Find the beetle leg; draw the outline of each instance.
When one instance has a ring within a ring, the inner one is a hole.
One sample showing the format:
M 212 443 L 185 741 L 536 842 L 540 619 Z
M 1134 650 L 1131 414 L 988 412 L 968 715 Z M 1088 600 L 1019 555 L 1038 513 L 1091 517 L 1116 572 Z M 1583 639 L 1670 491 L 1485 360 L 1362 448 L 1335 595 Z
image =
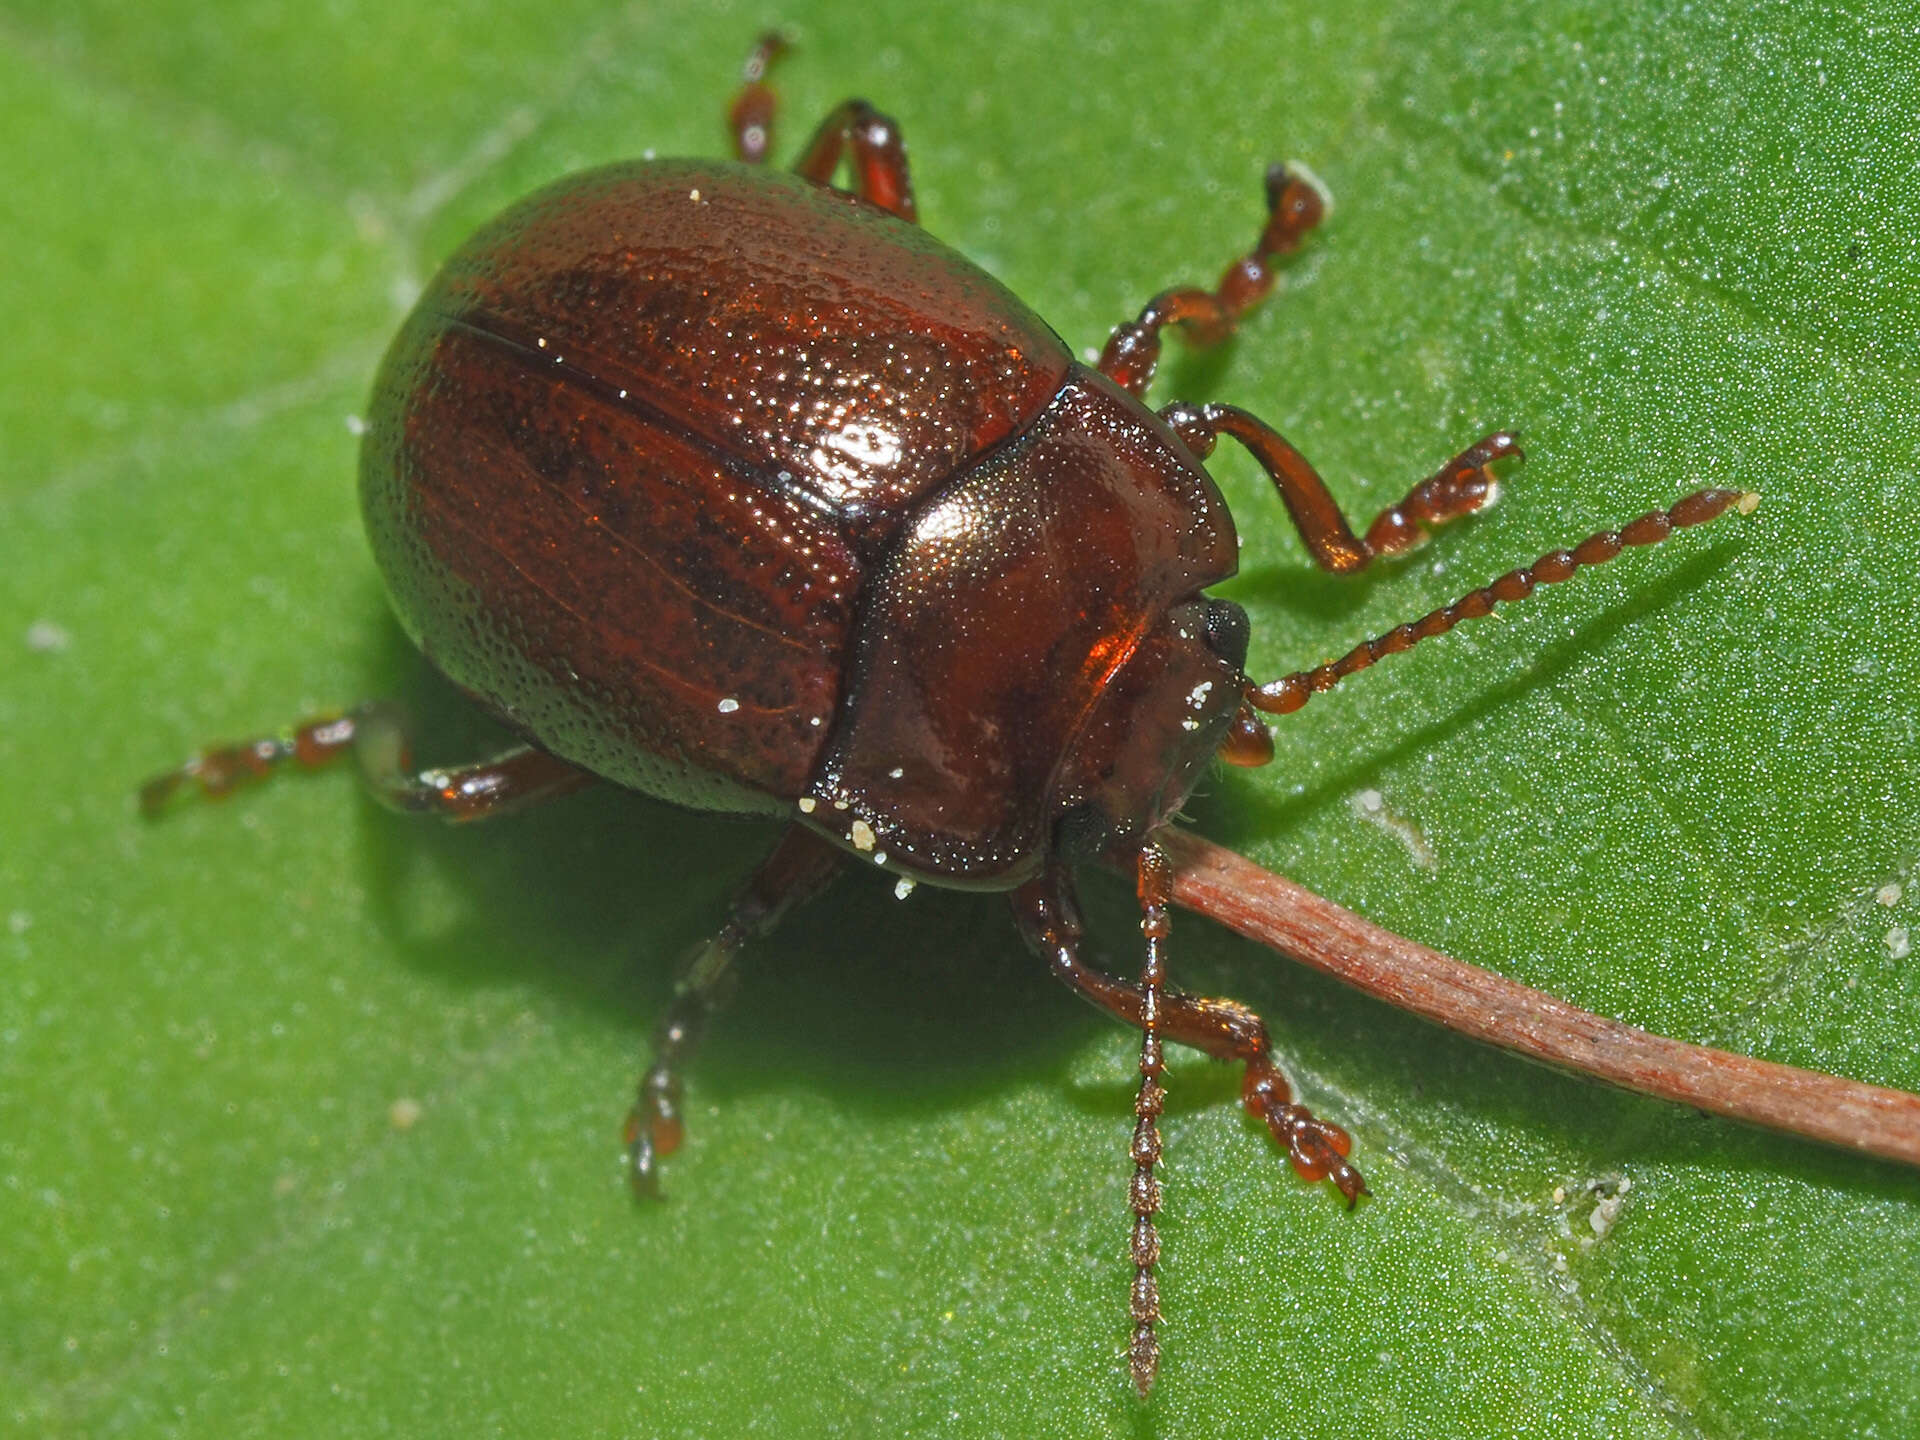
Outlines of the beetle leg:
M 1118 327 L 1108 341 L 1097 366 L 1104 374 L 1137 396 L 1143 397 L 1154 375 L 1161 352 L 1161 331 L 1169 325 L 1181 326 L 1189 344 L 1205 347 L 1218 343 L 1233 332 L 1242 314 L 1265 298 L 1275 283 L 1270 260 L 1298 249 L 1305 235 L 1323 219 L 1329 203 L 1317 184 L 1300 167 L 1270 166 L 1265 181 L 1269 215 L 1254 248 L 1228 265 L 1215 291 L 1189 287 L 1170 289 L 1154 297 L 1137 318 Z
M 1258 1015 L 1236 1002 L 1166 990 L 1160 996 L 1159 1032 L 1165 1039 L 1244 1066 L 1243 1101 L 1248 1111 L 1267 1125 L 1277 1143 L 1284 1147 L 1295 1170 L 1307 1180 L 1329 1179 L 1351 1205 L 1367 1190 L 1363 1177 L 1346 1159 L 1351 1141 L 1342 1128 L 1314 1117 L 1305 1106 L 1293 1103 L 1289 1084 L 1273 1057 L 1267 1029 Z M 1128 1024 L 1144 1028 L 1146 991 L 1086 964 L 1079 951 L 1083 930 L 1068 871 L 1057 865 L 1012 894 L 1014 917 L 1025 940 L 1048 964 L 1054 975 L 1088 1000 Z
M 720 932 L 694 950 L 684 966 L 673 997 L 653 1036 L 651 1063 L 643 1075 L 624 1130 L 629 1152 L 629 1177 L 637 1196 L 654 1197 L 659 1194 L 658 1159 L 677 1150 L 684 1139 L 681 1070 L 705 1031 L 710 1016 L 730 997 L 737 980 L 732 963 L 745 944 L 768 933 L 791 907 L 819 893 L 840 870 L 842 852 L 799 825 L 790 826 L 734 902 Z
M 831 185 L 849 148 L 855 194 L 906 221 L 918 223 L 903 139 L 895 121 L 863 99 L 849 99 L 836 106 L 818 127 L 795 167 L 797 173 L 821 185 Z M 737 157 L 748 163 L 763 163 L 769 151 L 777 102 L 765 79 L 772 62 L 788 47 L 785 38 L 774 30 L 760 36 L 743 67 L 742 84 L 728 110 L 728 124 Z
M 786 38 L 776 31 L 767 31 L 760 36 L 743 67 L 741 86 L 730 105 L 727 120 L 736 155 L 742 161 L 754 164 L 764 163 L 771 145 L 773 123 L 777 107 L 776 97 L 765 80 L 772 61 L 787 48 Z
M 897 123 L 863 99 L 850 99 L 837 106 L 822 122 L 795 167 L 797 173 L 824 186 L 831 184 L 845 152 L 850 148 L 854 194 L 909 222 L 918 223 L 904 144 Z
M 410 735 L 397 705 L 372 701 L 346 713 L 307 720 L 287 734 L 208 748 L 184 765 L 147 781 L 139 791 L 142 812 L 150 817 L 160 814 L 180 791 L 193 785 L 210 798 L 222 798 L 240 785 L 263 779 L 287 762 L 314 770 L 352 749 L 370 790 L 389 808 L 463 822 L 495 817 L 577 790 L 594 781 L 593 775 L 532 746 L 517 746 L 483 762 L 460 767 L 412 771 Z
M 1134 1328 L 1129 1347 L 1129 1369 L 1139 1394 L 1147 1395 L 1157 1370 L 1159 1305 L 1155 1272 L 1160 1244 L 1154 1217 L 1161 1207 L 1162 1187 L 1154 1173 L 1163 1149 L 1157 1121 L 1164 1103 L 1162 1041 L 1171 1040 L 1244 1065 L 1243 1105 L 1267 1126 L 1303 1179 L 1331 1181 L 1352 1207 L 1367 1190 L 1364 1178 L 1346 1159 L 1352 1143 L 1346 1132 L 1292 1101 L 1290 1086 L 1274 1061 L 1263 1021 L 1235 1002 L 1186 995 L 1165 988 L 1165 943 L 1170 930 L 1171 868 L 1163 852 L 1150 842 L 1138 856 L 1138 892 L 1148 953 L 1139 987 L 1086 965 L 1079 954 L 1083 930 L 1069 872 L 1058 864 L 1012 894 L 1015 921 L 1024 937 L 1058 977 L 1085 998 L 1143 1032 L 1131 1154 L 1135 1169 L 1128 1196 L 1134 1220 L 1129 1249 L 1136 1270 L 1129 1303 Z
M 1497 498 L 1498 489 L 1492 466 L 1503 459 L 1522 457 L 1515 435 L 1496 431 L 1462 452 L 1373 519 L 1363 539 L 1352 531 L 1321 477 L 1303 455 L 1277 431 L 1237 406 L 1172 404 L 1159 411 L 1161 417 L 1202 461 L 1210 456 L 1221 433 L 1243 444 L 1271 479 L 1312 556 L 1321 567 L 1338 574 L 1352 574 L 1378 557 L 1403 553 L 1423 537 L 1425 529 L 1483 508 Z

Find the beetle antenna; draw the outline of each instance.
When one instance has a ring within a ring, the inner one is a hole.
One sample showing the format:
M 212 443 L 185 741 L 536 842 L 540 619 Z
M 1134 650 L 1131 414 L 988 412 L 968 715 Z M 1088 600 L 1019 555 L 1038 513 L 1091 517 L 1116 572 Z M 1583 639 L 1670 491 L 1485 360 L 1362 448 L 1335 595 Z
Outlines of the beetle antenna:
M 1129 1366 L 1136 1389 L 1144 1400 L 1154 1383 L 1160 1354 L 1157 1333 L 1159 1310 L 1155 1270 L 1160 1248 L 1154 1217 L 1160 1209 L 1163 1187 L 1154 1172 L 1163 1149 L 1158 1124 L 1166 1093 L 1160 1083 L 1164 1070 L 1161 1017 L 1165 977 L 1165 946 L 1169 932 L 1173 869 L 1158 845 L 1149 842 L 1139 853 L 1137 886 L 1147 953 L 1142 973 L 1140 1080 L 1135 1109 L 1137 1119 L 1131 1147 L 1135 1170 L 1128 1196 L 1134 1218 L 1130 1246 L 1135 1271 L 1129 1307 L 1134 1326 L 1129 1348 Z
M 1757 493 L 1723 489 L 1703 489 L 1687 496 L 1668 509 L 1649 512 L 1617 530 L 1599 531 L 1571 549 L 1554 550 L 1439 609 L 1361 644 L 1337 660 L 1257 687 L 1249 683 L 1244 696 L 1250 705 L 1268 714 L 1287 714 L 1299 709 L 1315 694 L 1330 690 L 1344 678 L 1367 668 L 1385 656 L 1406 651 L 1419 642 L 1446 633 L 1465 620 L 1483 617 L 1497 605 L 1526 598 L 1540 584 L 1555 584 L 1570 578 L 1578 569 L 1608 562 L 1625 548 L 1658 544 L 1678 529 L 1705 523 L 1732 509 L 1750 515 L 1761 501 Z

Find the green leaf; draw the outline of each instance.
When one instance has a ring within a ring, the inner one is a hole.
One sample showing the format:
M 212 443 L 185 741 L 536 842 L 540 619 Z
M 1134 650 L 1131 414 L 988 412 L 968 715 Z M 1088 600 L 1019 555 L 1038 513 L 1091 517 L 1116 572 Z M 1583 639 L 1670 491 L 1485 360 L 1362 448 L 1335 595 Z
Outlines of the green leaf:
M 1177 977 L 1263 1010 L 1314 1106 L 1348 1124 L 1376 1196 L 1353 1214 L 1297 1180 L 1237 1110 L 1227 1070 L 1183 1057 L 1170 1076 L 1162 1384 L 1142 1408 L 1123 1377 L 1125 1185 L 1134 1040 L 1050 985 L 991 899 L 851 880 L 771 942 L 692 1074 L 690 1144 L 670 1165 L 667 1203 L 636 1214 L 619 1177 L 617 1124 L 678 953 L 703 934 L 771 834 L 605 793 L 465 833 L 412 825 L 375 810 L 340 773 L 140 822 L 131 790 L 193 746 L 373 694 L 402 693 L 435 721 L 432 759 L 462 759 L 485 739 L 392 627 L 357 530 L 351 419 L 407 296 L 473 224 L 566 169 L 637 152 L 719 153 L 721 112 L 759 17 L 589 5 L 3 2 L 0 537 L 0 772 L 0 1411 L 28 1434 L 1092 1434 L 1909 1436 L 1920 1421 L 1920 1183 L 1910 1174 L 1562 1078 L 1433 1030 L 1184 916 L 1174 931 Z M 1920 374 L 1920 50 L 1905 8 L 1436 3 L 1365 7 L 902 6 L 789 6 L 784 150 L 838 97 L 865 93 L 901 118 L 928 227 L 992 269 L 1083 349 L 1167 284 L 1208 282 L 1256 233 L 1265 162 L 1300 156 L 1330 184 L 1339 208 L 1233 344 L 1167 365 L 1156 395 L 1239 402 L 1289 433 L 1360 520 L 1489 428 L 1522 429 L 1531 457 L 1496 510 L 1358 581 L 1318 575 L 1250 463 L 1224 448 L 1214 466 L 1241 522 L 1256 675 L 1309 665 L 1541 553 L 1708 483 L 1761 490 L 1759 514 L 1692 532 L 1365 674 L 1282 725 L 1274 766 L 1219 776 L 1192 808 L 1203 830 L 1416 938 L 1651 1029 L 1888 1084 L 1920 1088 L 1920 985 L 1908 950 L 1920 839 L 1916 376 Z M 1089 876 L 1091 918 L 1116 967 L 1137 965 L 1125 887 Z

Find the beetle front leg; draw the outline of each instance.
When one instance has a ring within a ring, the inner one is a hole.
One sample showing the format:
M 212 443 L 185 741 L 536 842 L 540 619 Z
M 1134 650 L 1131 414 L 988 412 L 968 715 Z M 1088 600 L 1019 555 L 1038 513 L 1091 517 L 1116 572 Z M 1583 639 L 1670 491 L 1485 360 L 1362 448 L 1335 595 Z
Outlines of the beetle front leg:
M 787 47 L 785 37 L 776 31 L 767 31 L 759 38 L 743 67 L 741 85 L 729 107 L 727 121 L 737 158 L 749 164 L 763 164 L 771 147 L 773 123 L 777 109 L 777 99 L 765 80 L 771 64 Z
M 797 173 L 824 186 L 831 184 L 844 154 L 850 149 L 853 193 L 908 222 L 918 224 L 904 144 L 896 122 L 861 98 L 843 101 L 824 119 L 795 167 Z
M 351 750 L 358 760 L 363 778 L 378 800 L 396 811 L 433 814 L 452 822 L 468 822 L 503 815 L 578 790 L 593 782 L 596 777 L 535 747 L 517 746 L 485 761 L 459 767 L 412 770 L 411 738 L 400 708 L 388 702 L 368 702 L 348 712 L 304 721 L 287 734 L 207 748 L 185 764 L 145 782 L 139 793 L 142 813 L 157 817 L 182 790 L 195 786 L 207 798 L 222 798 L 240 786 L 260 780 L 289 763 L 304 769 L 317 769 Z
M 1504 431 L 1488 435 L 1451 460 L 1374 518 L 1363 538 L 1354 533 L 1315 468 L 1286 438 L 1251 414 L 1234 406 L 1173 404 L 1158 413 L 1200 460 L 1210 456 L 1221 433 L 1241 443 L 1269 476 L 1316 563 L 1335 574 L 1353 574 L 1380 556 L 1404 553 L 1423 537 L 1425 529 L 1484 508 L 1497 497 L 1498 487 L 1492 466 L 1501 460 L 1523 458 L 1516 436 Z
M 1293 1102 L 1290 1086 L 1275 1060 L 1266 1026 L 1258 1015 L 1234 1001 L 1162 991 L 1158 1029 L 1162 1038 L 1244 1066 L 1242 1101 L 1249 1112 L 1266 1124 L 1299 1175 L 1310 1181 L 1329 1180 L 1351 1206 L 1368 1190 L 1362 1175 L 1346 1159 L 1352 1143 L 1344 1129 L 1313 1116 L 1307 1107 Z M 1046 961 L 1055 976 L 1089 1001 L 1131 1026 L 1144 1028 L 1145 991 L 1087 964 L 1081 957 L 1082 924 L 1068 871 L 1056 866 L 1012 895 L 1015 921 L 1030 947 Z
M 693 952 L 683 968 L 672 999 L 654 1034 L 652 1061 L 643 1076 L 624 1131 L 629 1153 L 628 1175 L 637 1196 L 652 1198 L 659 1194 L 658 1159 L 677 1151 L 684 1139 L 682 1069 L 701 1038 L 712 1015 L 731 995 L 737 980 L 732 963 L 747 942 L 767 934 L 791 907 L 819 893 L 840 870 L 842 853 L 802 826 L 791 826 L 736 899 L 720 932 Z
M 1189 344 L 1205 347 L 1220 342 L 1233 332 L 1241 316 L 1270 293 L 1275 279 L 1270 260 L 1297 249 L 1305 236 L 1326 215 L 1327 199 L 1303 170 L 1271 165 L 1265 179 L 1269 216 L 1253 248 L 1230 264 L 1213 292 L 1187 286 L 1164 291 L 1148 304 L 1137 319 L 1119 326 L 1109 339 L 1097 366 L 1102 372 L 1135 395 L 1143 397 L 1153 377 L 1161 352 L 1161 330 L 1170 325 L 1180 326 Z

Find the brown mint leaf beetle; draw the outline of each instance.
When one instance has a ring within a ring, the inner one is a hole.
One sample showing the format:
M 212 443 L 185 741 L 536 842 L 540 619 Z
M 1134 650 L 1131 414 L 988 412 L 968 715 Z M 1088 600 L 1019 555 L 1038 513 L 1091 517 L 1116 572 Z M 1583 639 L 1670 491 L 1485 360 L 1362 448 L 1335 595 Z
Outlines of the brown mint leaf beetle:
M 412 771 L 404 723 L 382 703 L 301 725 L 288 736 L 211 749 L 141 791 L 149 814 L 189 783 L 216 796 L 289 760 L 310 768 L 352 748 L 377 795 L 396 808 L 476 821 L 603 781 L 702 809 L 786 816 L 789 828 L 681 978 L 626 1127 L 635 1189 L 655 1192 L 659 1159 L 682 1144 L 680 1071 L 730 981 L 735 954 L 855 859 L 914 882 L 1009 892 L 1018 930 L 1065 984 L 1143 1033 L 1132 1157 L 1132 1380 L 1144 1396 L 1155 1377 L 1162 1044 L 1170 1040 L 1244 1066 L 1244 1100 L 1308 1180 L 1328 1179 L 1352 1205 L 1366 1190 L 1345 1132 L 1294 1103 L 1260 1018 L 1239 1004 L 1171 990 L 1165 976 L 1172 870 L 1154 839 L 1213 760 L 1258 766 L 1274 753 L 1259 712 L 1288 713 L 1352 673 L 1535 589 L 1758 498 L 1715 488 L 1549 555 L 1320 667 L 1259 686 L 1246 678 L 1247 614 L 1204 591 L 1236 572 L 1237 534 L 1203 462 L 1225 434 L 1263 466 L 1318 564 L 1348 574 L 1492 500 L 1495 463 L 1521 453 L 1511 433 L 1483 437 L 1355 534 L 1308 461 L 1272 428 L 1232 405 L 1144 406 L 1167 326 L 1201 346 L 1225 339 L 1326 209 L 1303 170 L 1270 169 L 1264 228 L 1213 290 L 1170 289 L 1117 329 L 1092 369 L 1005 287 L 918 228 L 904 148 L 894 122 L 860 99 L 834 109 L 789 175 L 764 169 L 775 108 L 764 75 L 782 42 L 770 35 L 755 47 L 729 118 L 740 163 L 666 160 L 618 164 L 563 179 L 500 215 L 449 259 L 406 321 L 379 371 L 363 450 L 360 493 L 372 548 L 402 622 L 434 666 L 526 739 L 518 749 L 460 769 Z M 1147 960 L 1136 985 L 1084 963 L 1071 866 L 1115 855 L 1136 867 Z M 854 188 L 833 188 L 844 158 Z

